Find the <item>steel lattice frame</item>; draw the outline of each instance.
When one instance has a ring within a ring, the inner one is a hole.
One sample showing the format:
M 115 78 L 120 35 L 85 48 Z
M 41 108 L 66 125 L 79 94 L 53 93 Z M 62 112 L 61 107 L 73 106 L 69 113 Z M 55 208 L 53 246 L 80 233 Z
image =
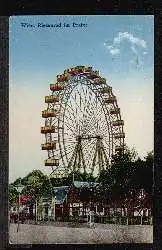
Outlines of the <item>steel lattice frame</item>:
M 56 98 L 52 102 L 47 104 L 47 113 L 52 110 L 54 114 L 49 117 L 45 117 L 45 128 L 50 130 L 45 132 L 45 140 L 44 149 L 47 149 L 48 153 L 48 165 L 52 167 L 52 171 L 60 165 L 71 171 L 78 170 L 89 172 L 100 171 L 110 166 L 112 156 L 116 151 L 124 149 L 124 143 L 123 120 L 121 120 L 120 108 L 118 107 L 117 100 L 112 91 L 112 88 L 107 84 L 105 79 L 100 77 L 91 67 L 87 68 L 83 66 L 78 66 L 72 69 L 75 74 L 70 74 L 66 69 L 66 77 L 61 80 L 59 78 L 59 83 L 55 84 L 54 89 L 51 94 L 52 98 Z M 77 71 L 78 67 L 85 69 L 80 72 Z M 57 90 L 55 86 L 61 86 L 63 87 Z M 49 163 L 51 159 L 53 162 Z

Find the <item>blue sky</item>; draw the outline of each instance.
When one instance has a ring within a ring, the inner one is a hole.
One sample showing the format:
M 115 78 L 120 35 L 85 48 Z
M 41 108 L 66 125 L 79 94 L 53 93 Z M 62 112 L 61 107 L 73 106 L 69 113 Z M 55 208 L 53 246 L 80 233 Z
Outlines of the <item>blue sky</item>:
M 45 157 L 40 149 L 40 113 L 44 106 L 44 95 L 49 94 L 49 83 L 54 82 L 56 75 L 61 73 L 67 68 L 77 65 L 90 65 L 99 70 L 101 75 L 110 81 L 119 103 L 125 123 L 126 142 L 130 147 L 134 146 L 141 156 L 153 148 L 153 119 L 154 63 L 154 23 L 153 16 L 114 16 L 104 16 L 14 16 L 10 18 L 10 180 L 23 176 L 34 169 L 39 169 L 44 170 L 42 163 Z M 61 27 L 38 27 L 38 23 L 47 24 L 57 24 L 61 22 Z M 87 24 L 87 27 L 72 27 L 73 22 L 78 24 L 82 23 Z M 35 27 L 22 27 L 22 23 L 27 23 Z M 63 23 L 68 23 L 71 27 L 63 27 Z M 30 144 L 35 146 L 34 150 L 30 150 Z

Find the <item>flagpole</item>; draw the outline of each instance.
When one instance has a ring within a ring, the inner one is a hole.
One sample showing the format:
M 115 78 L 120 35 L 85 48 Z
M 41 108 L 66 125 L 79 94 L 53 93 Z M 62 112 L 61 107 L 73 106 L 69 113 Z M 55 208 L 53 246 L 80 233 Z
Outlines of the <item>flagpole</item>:
M 37 199 L 36 197 L 35 204 L 35 224 L 37 224 Z
M 18 206 L 18 220 L 17 233 L 19 231 L 19 227 L 20 221 L 19 222 L 20 214 L 20 193 L 19 191 L 19 195 Z
M 54 222 L 55 220 L 55 195 L 54 198 L 54 209 L 53 207 L 54 215 Z
M 20 177 L 19 184 L 15 187 L 18 192 L 19 196 L 18 203 L 18 219 L 17 232 L 19 231 L 19 227 L 20 221 L 19 222 L 20 218 L 20 201 L 21 193 L 24 187 L 21 183 L 21 179 Z
M 54 221 L 55 221 L 55 196 L 53 197 L 52 195 L 51 209 L 51 216 Z

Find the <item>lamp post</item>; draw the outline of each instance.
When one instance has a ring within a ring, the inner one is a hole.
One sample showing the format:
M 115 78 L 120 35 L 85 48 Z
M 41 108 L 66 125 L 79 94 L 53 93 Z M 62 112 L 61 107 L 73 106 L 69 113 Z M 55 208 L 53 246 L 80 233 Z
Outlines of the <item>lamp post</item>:
M 19 229 L 19 221 L 20 207 L 20 195 L 24 187 L 21 183 L 21 178 L 20 181 L 18 185 L 16 186 L 15 187 L 18 192 L 19 196 L 18 203 L 18 220 L 17 233 Z
M 89 199 L 90 206 L 88 207 L 90 207 L 89 218 L 89 224 L 90 228 L 91 228 L 93 224 L 92 219 L 92 210 L 91 212 L 92 204 L 92 199 L 91 195 L 92 195 L 93 188 L 90 182 L 89 185 L 89 193 L 90 191 L 89 196 L 90 194 Z
M 38 219 L 37 221 L 38 212 L 37 214 L 38 205 L 37 198 L 36 196 L 35 203 L 35 222 L 36 226 L 37 224 Z
M 53 196 L 52 199 L 51 206 L 51 210 L 52 220 L 56 221 L 55 220 L 55 204 L 56 196 Z
M 50 176 L 49 174 L 48 178 L 50 186 L 51 198 L 51 216 L 52 220 L 56 221 L 55 220 L 55 201 L 56 197 L 53 192 L 53 187 L 51 181 Z

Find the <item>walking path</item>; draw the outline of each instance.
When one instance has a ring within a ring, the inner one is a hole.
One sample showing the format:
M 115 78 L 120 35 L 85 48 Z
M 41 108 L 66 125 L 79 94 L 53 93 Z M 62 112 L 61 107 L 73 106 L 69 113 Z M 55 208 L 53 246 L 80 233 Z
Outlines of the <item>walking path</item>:
M 80 226 L 74 228 L 66 224 L 58 225 L 54 223 L 53 225 L 38 225 L 20 224 L 19 231 L 17 233 L 17 224 L 10 224 L 10 241 L 14 244 L 44 244 L 53 243 L 51 244 L 60 243 L 68 244 L 71 243 L 83 243 L 94 244 L 98 243 L 102 244 L 107 243 L 153 243 L 153 226 L 147 225 L 124 225 L 104 224 L 100 224 L 96 223 L 94 228 L 89 228 L 85 225 Z

